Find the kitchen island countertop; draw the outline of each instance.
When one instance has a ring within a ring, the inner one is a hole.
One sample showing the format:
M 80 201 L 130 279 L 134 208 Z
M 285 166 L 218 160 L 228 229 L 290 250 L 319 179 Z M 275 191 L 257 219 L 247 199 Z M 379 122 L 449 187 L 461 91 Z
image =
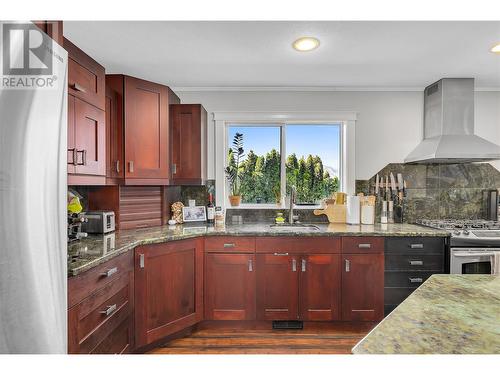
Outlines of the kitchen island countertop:
M 500 354 L 500 277 L 488 275 L 433 275 L 404 301 L 351 350 L 355 354 Z
M 121 230 L 105 235 L 91 235 L 78 241 L 68 244 L 68 275 L 73 276 L 92 268 L 114 257 L 141 245 L 159 243 L 204 236 L 228 235 L 233 236 L 406 236 L 430 236 L 445 237 L 449 235 L 447 231 L 434 229 L 416 225 L 406 224 L 386 224 L 364 225 L 332 224 L 315 224 L 320 230 L 308 232 L 300 231 L 281 231 L 271 229 L 269 223 L 234 225 L 229 225 L 219 228 L 203 223 L 199 224 L 189 224 L 127 230 Z

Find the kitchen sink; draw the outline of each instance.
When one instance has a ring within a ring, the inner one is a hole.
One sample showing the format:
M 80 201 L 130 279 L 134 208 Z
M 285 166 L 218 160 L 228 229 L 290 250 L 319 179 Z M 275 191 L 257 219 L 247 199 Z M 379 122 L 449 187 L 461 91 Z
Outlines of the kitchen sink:
M 319 229 L 320 228 L 315 225 L 311 224 L 307 224 L 295 223 L 293 224 L 286 223 L 282 224 L 271 224 L 270 227 L 272 230 L 279 231 L 287 232 L 310 231 L 318 231 Z

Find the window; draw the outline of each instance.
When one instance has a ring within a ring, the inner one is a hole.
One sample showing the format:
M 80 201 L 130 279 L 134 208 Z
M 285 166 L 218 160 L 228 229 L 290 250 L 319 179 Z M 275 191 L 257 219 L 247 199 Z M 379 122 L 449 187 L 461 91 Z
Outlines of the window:
M 233 166 L 239 162 L 238 174 L 240 191 L 242 198 L 242 204 L 282 204 L 292 185 L 297 188 L 297 205 L 316 205 L 324 198 L 330 197 L 333 192 L 340 190 L 341 172 L 341 139 L 342 127 L 340 123 L 326 124 L 297 124 L 293 123 L 265 124 L 239 124 L 229 123 L 227 127 L 226 160 L 226 166 Z M 244 152 L 238 160 L 237 153 L 234 149 L 234 138 L 236 134 L 241 134 L 241 141 Z

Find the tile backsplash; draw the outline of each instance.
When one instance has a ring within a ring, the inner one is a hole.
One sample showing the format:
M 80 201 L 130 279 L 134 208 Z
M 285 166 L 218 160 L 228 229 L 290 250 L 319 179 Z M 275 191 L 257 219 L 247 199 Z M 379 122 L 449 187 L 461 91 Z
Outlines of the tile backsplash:
M 379 176 L 402 173 L 407 183 L 407 196 L 405 200 L 405 222 L 413 223 L 418 219 L 443 219 L 447 218 L 460 219 L 472 219 L 483 218 L 485 214 L 483 207 L 483 190 L 500 189 L 500 172 L 488 163 L 472 164 L 389 164 L 378 172 Z M 367 194 L 374 191 L 375 183 L 375 175 L 370 180 L 356 180 L 356 191 Z

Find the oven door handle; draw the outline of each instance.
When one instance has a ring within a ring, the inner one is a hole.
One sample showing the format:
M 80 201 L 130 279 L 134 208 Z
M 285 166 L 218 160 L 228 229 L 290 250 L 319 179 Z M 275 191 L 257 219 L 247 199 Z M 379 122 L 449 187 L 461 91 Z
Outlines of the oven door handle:
M 495 253 L 469 253 L 467 254 L 453 254 L 453 257 L 477 257 L 486 256 L 490 256 L 490 257 L 495 255 Z

